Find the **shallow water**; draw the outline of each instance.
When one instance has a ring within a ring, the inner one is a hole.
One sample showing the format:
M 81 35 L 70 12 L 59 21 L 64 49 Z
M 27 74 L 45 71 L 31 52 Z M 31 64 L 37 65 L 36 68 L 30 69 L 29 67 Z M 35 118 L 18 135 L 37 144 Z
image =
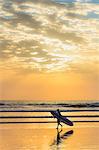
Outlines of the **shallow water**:
M 50 112 L 52 110 L 60 109 L 62 115 L 69 117 L 72 121 L 85 121 L 83 122 L 90 121 L 99 121 L 99 102 L 97 101 L 75 101 L 57 102 L 45 102 L 47 103 L 41 102 L 35 102 L 35 103 L 32 101 L 1 101 L 0 104 L 0 123 L 3 122 L 40 122 L 47 122 L 56 121 L 53 117 Z

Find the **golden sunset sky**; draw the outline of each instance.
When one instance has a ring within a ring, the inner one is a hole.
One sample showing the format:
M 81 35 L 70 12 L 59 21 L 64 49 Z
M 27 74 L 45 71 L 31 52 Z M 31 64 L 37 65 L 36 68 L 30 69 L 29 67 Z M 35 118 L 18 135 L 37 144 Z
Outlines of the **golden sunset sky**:
M 85 2 L 84 0 L 77 0 L 73 3 L 56 3 L 55 0 L 13 0 L 1 0 L 0 3 L 0 69 L 0 100 L 45 100 L 43 101 L 52 100 L 99 100 L 99 3 L 91 3 L 91 0 Z

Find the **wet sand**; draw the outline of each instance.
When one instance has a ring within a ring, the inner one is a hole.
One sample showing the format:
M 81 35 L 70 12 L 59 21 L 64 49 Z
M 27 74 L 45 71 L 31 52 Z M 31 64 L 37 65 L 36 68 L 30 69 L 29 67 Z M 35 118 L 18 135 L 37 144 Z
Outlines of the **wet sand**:
M 6 124 L 4 125 L 0 124 L 0 149 L 3 150 L 98 150 L 99 148 L 99 123 L 75 123 L 73 127 L 66 126 L 64 125 L 62 132 L 61 129 L 57 130 L 56 128 L 56 124 Z

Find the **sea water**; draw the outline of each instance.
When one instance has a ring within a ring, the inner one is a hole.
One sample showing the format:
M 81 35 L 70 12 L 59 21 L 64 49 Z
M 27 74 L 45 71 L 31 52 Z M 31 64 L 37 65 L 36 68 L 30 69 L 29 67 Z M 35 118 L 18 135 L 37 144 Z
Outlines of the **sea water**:
M 26 100 L 28 101 L 0 101 L 0 149 L 5 150 L 58 150 L 66 150 L 64 149 L 71 150 L 98 150 L 99 148 L 99 136 L 98 138 L 99 132 L 99 101 L 73 101 L 47 102 L 41 101 L 39 102 L 35 101 L 30 101 Z M 50 112 L 50 110 L 56 110 L 57 108 L 61 110 L 62 115 L 68 116 L 69 119 L 74 122 L 74 126 L 70 127 L 64 124 L 61 125 L 63 125 L 63 129 L 59 128 L 58 130 L 56 129 L 57 123 L 55 119 L 53 117 Z

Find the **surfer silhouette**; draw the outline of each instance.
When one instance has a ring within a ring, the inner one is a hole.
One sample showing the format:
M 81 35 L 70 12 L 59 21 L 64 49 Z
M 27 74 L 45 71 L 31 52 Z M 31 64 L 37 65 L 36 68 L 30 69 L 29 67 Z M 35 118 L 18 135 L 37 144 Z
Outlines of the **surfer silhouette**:
M 59 109 L 55 110 L 57 111 L 50 111 L 53 116 L 53 117 L 57 119 L 57 130 L 60 124 L 61 128 L 62 127 L 61 123 L 59 122 L 61 122 L 70 126 L 73 126 L 73 122 L 71 121 L 66 117 L 62 115 L 61 114 Z

